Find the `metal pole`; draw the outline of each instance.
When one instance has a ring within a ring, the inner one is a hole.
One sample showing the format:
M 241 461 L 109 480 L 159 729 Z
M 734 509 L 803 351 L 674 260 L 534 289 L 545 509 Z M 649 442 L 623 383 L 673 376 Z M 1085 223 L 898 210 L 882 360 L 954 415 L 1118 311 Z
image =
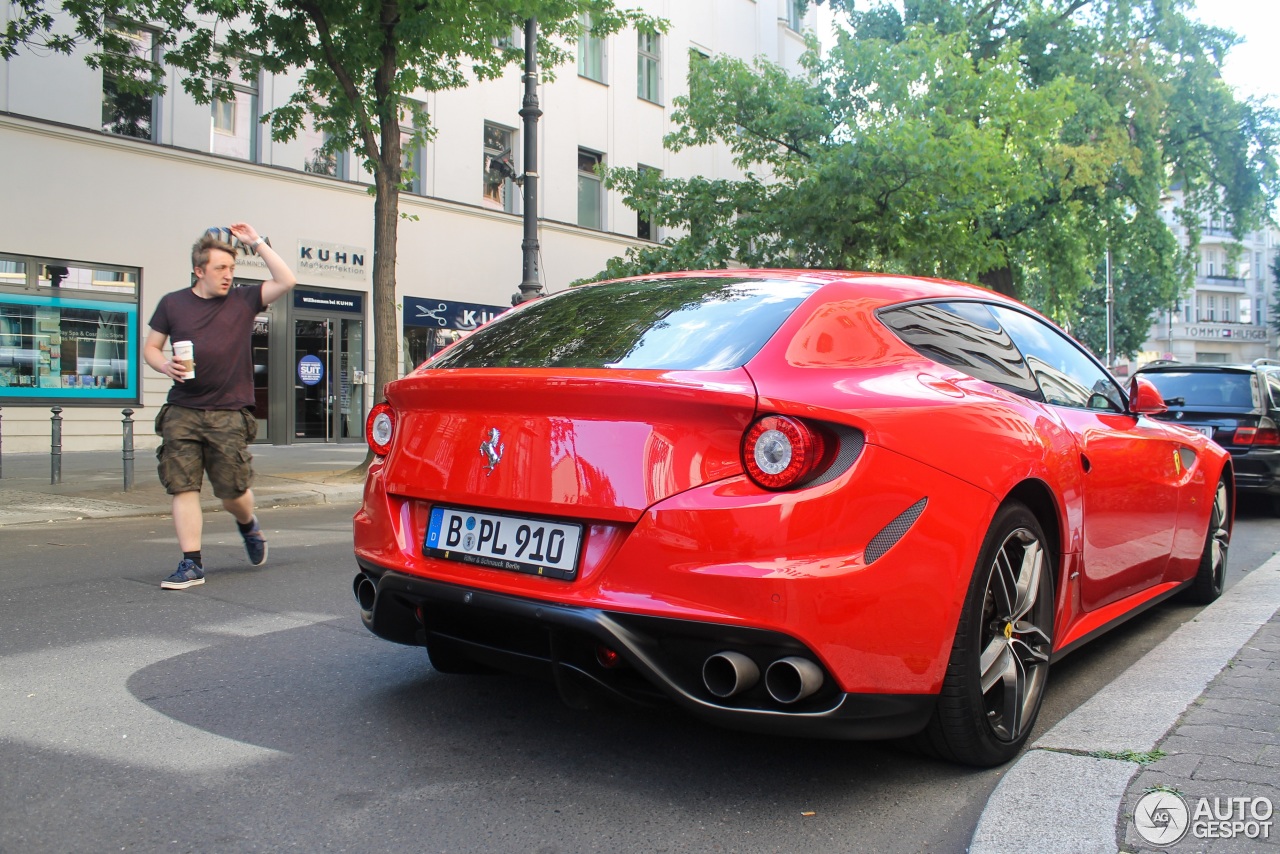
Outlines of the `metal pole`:
M 123 418 L 123 450 L 122 454 L 123 470 L 123 492 L 131 491 L 134 481 L 134 425 L 131 418 L 134 413 L 133 409 L 127 408 L 122 410 Z
M 519 113 L 524 121 L 524 138 L 523 213 L 522 268 L 523 278 L 519 286 L 519 292 L 511 297 L 514 305 L 536 299 L 541 295 L 537 261 L 539 246 L 537 227 L 538 204 L 537 195 L 538 174 L 537 155 L 537 133 L 538 119 L 542 115 L 537 94 L 538 77 L 537 62 L 537 20 L 532 17 L 525 21 L 525 61 L 523 106 Z
M 55 406 L 51 408 L 53 414 L 51 418 L 52 426 L 51 453 L 51 484 L 61 484 L 62 427 L 61 407 Z
M 0 478 L 4 477 L 3 476 L 3 469 L 2 462 L 3 458 L 2 447 L 2 425 L 0 425 Z M 2 421 L 2 415 L 0 415 L 0 421 Z M 0 408 L 0 412 L 2 412 L 2 408 Z
M 1106 253 L 1106 292 L 1105 296 L 1106 312 L 1106 362 L 1108 369 L 1115 367 L 1113 306 L 1114 302 L 1110 253 L 1109 248 Z

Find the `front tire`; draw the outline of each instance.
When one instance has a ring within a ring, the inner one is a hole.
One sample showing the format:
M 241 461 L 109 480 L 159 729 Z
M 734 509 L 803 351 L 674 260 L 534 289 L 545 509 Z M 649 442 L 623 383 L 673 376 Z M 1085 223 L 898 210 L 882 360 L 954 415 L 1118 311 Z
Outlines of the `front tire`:
M 1204 547 L 1197 572 L 1190 586 L 1183 591 L 1181 598 L 1185 601 L 1197 604 L 1208 604 L 1219 598 L 1224 588 L 1226 570 L 1230 539 L 1230 496 L 1227 482 L 1224 477 L 1217 485 Z
M 935 755 L 960 763 L 989 768 L 1007 762 L 1022 749 L 1035 723 L 1047 683 L 1054 626 L 1053 569 L 1056 565 L 1038 520 L 1025 505 L 1013 502 L 999 509 L 985 538 L 964 604 L 942 688 L 933 717 L 917 742 Z

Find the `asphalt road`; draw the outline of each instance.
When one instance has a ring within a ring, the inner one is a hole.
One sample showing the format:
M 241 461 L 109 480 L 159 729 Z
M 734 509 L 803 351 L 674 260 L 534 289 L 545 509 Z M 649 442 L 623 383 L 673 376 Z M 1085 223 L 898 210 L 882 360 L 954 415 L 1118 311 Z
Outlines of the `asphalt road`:
M 162 591 L 157 584 L 176 561 L 171 522 L 157 518 L 0 527 L 0 852 L 198 851 L 647 852 L 963 852 L 1001 770 L 973 770 L 921 758 L 883 744 L 788 740 L 721 731 L 670 710 L 573 711 L 563 706 L 550 686 L 506 676 L 448 677 L 432 672 L 422 651 L 379 641 L 360 626 L 351 592 L 350 507 L 272 509 L 261 514 L 272 545 L 267 567 L 250 568 L 226 514 L 207 517 L 204 554 L 210 582 L 186 591 Z M 1038 729 L 1044 731 L 1196 612 L 1193 607 L 1166 604 L 1056 665 Z M 1249 505 L 1242 508 L 1232 550 L 1231 581 L 1280 549 L 1280 521 Z

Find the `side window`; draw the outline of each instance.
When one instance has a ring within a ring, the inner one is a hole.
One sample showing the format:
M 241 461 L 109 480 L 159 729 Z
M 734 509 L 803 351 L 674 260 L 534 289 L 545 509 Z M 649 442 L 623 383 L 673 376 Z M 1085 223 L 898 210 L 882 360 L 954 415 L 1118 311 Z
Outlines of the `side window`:
M 1022 396 L 1042 401 L 1040 390 L 1015 344 L 995 320 L 986 306 L 976 302 L 914 304 L 882 312 L 879 317 L 908 345 L 925 357 Z
M 1280 372 L 1274 371 L 1265 371 L 1267 387 L 1269 393 L 1270 409 L 1280 409 Z
M 991 306 L 991 310 L 1025 357 L 1047 403 L 1075 408 L 1124 412 L 1125 404 L 1122 392 L 1109 375 L 1076 344 L 1062 333 L 1030 315 L 1001 306 Z

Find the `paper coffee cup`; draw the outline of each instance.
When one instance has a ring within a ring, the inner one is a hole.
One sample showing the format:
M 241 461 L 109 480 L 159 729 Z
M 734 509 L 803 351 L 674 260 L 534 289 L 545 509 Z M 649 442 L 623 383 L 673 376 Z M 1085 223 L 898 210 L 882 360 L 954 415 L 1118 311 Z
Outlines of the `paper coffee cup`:
M 173 360 L 183 366 L 184 370 L 182 377 L 184 379 L 191 379 L 195 377 L 194 347 L 192 341 L 174 341 L 172 344 Z

